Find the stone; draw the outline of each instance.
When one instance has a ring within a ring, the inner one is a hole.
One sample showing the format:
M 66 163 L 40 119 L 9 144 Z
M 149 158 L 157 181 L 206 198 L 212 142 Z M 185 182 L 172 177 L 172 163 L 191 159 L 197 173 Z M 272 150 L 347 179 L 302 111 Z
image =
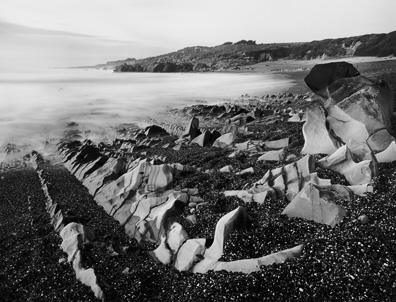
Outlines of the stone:
M 276 161 L 278 162 L 284 160 L 285 157 L 285 153 L 284 149 L 279 149 L 281 150 L 274 150 L 266 152 L 257 159 L 257 161 Z
M 223 253 L 224 243 L 227 239 L 230 234 L 236 229 L 241 229 L 246 228 L 248 221 L 251 219 L 247 213 L 244 207 L 238 207 L 221 218 L 217 223 L 215 233 L 214 240 L 211 246 L 205 250 L 202 261 L 201 261 L 194 266 L 193 271 L 196 273 L 205 273 L 213 268 L 213 267 L 218 261 Z
M 261 146 L 262 143 L 260 141 L 254 140 L 250 140 L 242 143 L 235 144 L 235 148 L 239 151 L 250 152 L 255 153 L 264 151 L 263 150 L 263 148 Z
M 109 158 L 109 160 L 100 168 L 96 170 L 83 180 L 83 185 L 88 188 L 90 195 L 94 196 L 99 188 L 104 184 L 109 181 L 116 179 L 120 176 L 126 164 L 125 160 L 121 158 Z
M 313 156 L 307 155 L 298 161 L 273 170 L 268 171 L 261 180 L 257 181 L 248 191 L 248 193 L 253 195 L 253 200 L 260 203 L 264 203 L 266 197 L 274 197 L 282 199 L 285 198 L 290 201 L 294 198 L 307 183 L 311 183 L 319 185 L 331 185 L 330 180 L 320 179 L 317 175 L 317 173 L 313 173 L 315 165 Z
M 319 186 L 309 183 L 300 191 L 283 211 L 282 213 L 290 217 L 296 217 L 314 221 L 323 224 L 329 225 L 333 227 L 341 221 L 346 214 L 346 210 L 341 206 L 338 205 L 334 202 L 340 199 L 350 200 L 351 192 L 342 186 L 327 186 L 325 187 Z
M 163 264 L 170 264 L 176 256 L 178 251 L 183 244 L 188 238 L 188 234 L 184 229 L 179 223 L 173 222 L 170 226 L 166 232 L 166 236 L 162 236 L 161 242 L 159 246 L 155 250 L 150 253 L 154 258 L 159 261 Z
M 187 271 L 191 269 L 195 263 L 203 259 L 203 255 L 206 249 L 205 247 L 206 239 L 188 239 L 181 247 L 177 255 L 175 263 L 175 268 L 180 271 Z
M 352 118 L 364 124 L 370 137 L 379 136 L 368 140 L 368 142 L 373 151 L 382 151 L 387 148 L 390 143 L 396 140 L 391 136 L 392 130 L 392 119 L 395 102 L 393 94 L 388 84 L 384 81 L 375 82 L 361 76 L 351 79 L 343 79 L 334 83 L 328 88 L 331 96 L 331 105 L 336 105 Z
M 250 168 L 247 168 L 239 172 L 235 173 L 236 175 L 240 175 L 248 173 L 254 173 L 254 171 L 253 167 L 248 167 Z
M 341 147 L 331 155 L 320 160 L 315 164 L 320 167 L 336 171 L 344 176 L 350 185 L 362 185 L 367 184 L 378 174 L 378 169 L 376 160 L 370 149 L 365 143 L 361 143 L 353 140 L 349 140 L 346 145 Z
M 265 256 L 259 258 L 251 259 L 246 259 L 227 262 L 218 262 L 213 266 L 212 271 L 219 271 L 224 270 L 230 272 L 237 272 L 242 273 L 249 274 L 253 272 L 261 271 L 261 266 L 267 266 L 271 265 L 275 263 L 284 263 L 286 260 L 298 257 L 302 255 L 304 247 L 304 245 L 299 245 L 292 248 L 288 249 Z
M 345 62 L 333 62 L 325 64 L 318 64 L 313 67 L 308 75 L 303 79 L 307 85 L 314 93 L 323 97 L 327 99 L 327 95 L 326 91 L 329 85 L 342 78 L 353 77 L 357 76 L 360 74 L 356 68 L 352 64 Z
M 235 140 L 237 138 L 235 134 L 231 133 L 226 133 L 221 136 L 213 143 L 213 147 L 224 148 L 229 148 Z
M 222 167 L 219 171 L 223 173 L 228 173 L 233 171 L 234 170 L 232 166 L 231 165 L 227 165 L 227 166 Z
M 326 114 L 324 108 L 320 104 L 316 103 L 312 103 L 306 110 L 307 119 L 303 127 L 303 134 L 305 141 L 301 154 L 331 154 L 335 152 L 342 144 L 342 143 L 338 141 L 329 135 L 328 129 L 326 125 Z
M 83 268 L 81 262 L 81 252 L 80 248 L 85 244 L 90 242 L 94 240 L 95 236 L 93 229 L 89 227 L 73 222 L 65 226 L 60 233 L 62 240 L 61 247 L 68 255 L 68 262 L 73 262 L 73 267 L 75 271 L 77 280 L 78 280 L 85 285 L 91 287 L 91 289 L 94 293 L 97 298 L 102 299 L 103 297 L 103 292 L 98 284 L 97 278 L 92 268 L 86 269 Z
M 393 141 L 388 147 L 388 148 L 383 151 L 376 154 L 375 156 L 377 160 L 379 163 L 390 162 L 396 161 L 396 143 Z
M 161 127 L 156 125 L 152 125 L 145 128 L 144 133 L 147 137 L 151 137 L 164 136 L 169 135 L 167 131 Z
M 191 140 L 190 144 L 196 144 L 202 147 L 208 145 L 211 140 L 211 135 L 210 131 L 206 130 L 204 132 L 196 137 L 192 140 Z
M 366 127 L 363 123 L 356 120 L 346 113 L 340 108 L 338 106 L 334 106 L 326 109 L 327 115 L 328 115 L 326 119 L 330 130 L 342 143 L 346 143 L 349 139 L 353 139 L 359 142 L 366 142 L 369 137 L 369 134 Z
M 136 202 L 134 202 L 130 208 L 130 216 L 125 225 L 125 228 L 128 235 L 135 238 L 139 242 L 144 239 L 153 242 L 160 242 L 168 230 L 168 227 L 172 221 L 173 217 L 181 215 L 188 201 L 188 194 L 174 191 L 170 194 L 168 190 L 167 194 L 160 195 L 153 193 L 146 198 L 141 198 Z
M 197 137 L 201 133 L 199 129 L 199 122 L 198 118 L 192 117 L 188 124 L 188 125 L 185 131 L 182 135 L 181 137 L 184 138 L 188 138 L 190 141 Z
M 369 219 L 367 215 L 361 215 L 358 217 L 358 221 L 362 224 L 364 225 L 368 223 L 369 221 Z
M 264 148 L 267 149 L 282 149 L 288 146 L 289 142 L 289 138 L 285 138 L 283 139 L 272 141 L 267 141 L 263 142 Z

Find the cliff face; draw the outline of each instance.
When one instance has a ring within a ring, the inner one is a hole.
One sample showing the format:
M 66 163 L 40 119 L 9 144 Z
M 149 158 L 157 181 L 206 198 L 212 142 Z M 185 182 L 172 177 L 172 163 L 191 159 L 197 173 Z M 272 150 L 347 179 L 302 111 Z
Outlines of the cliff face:
M 235 43 L 227 42 L 221 45 L 213 47 L 205 47 L 201 46 L 189 47 L 168 54 L 136 60 L 137 59 L 129 59 L 110 62 L 95 66 L 99 68 L 115 68 L 114 71 L 121 72 L 147 71 L 150 72 L 176 72 L 224 70 L 240 69 L 252 64 L 281 59 L 312 59 L 330 57 L 338 58 L 356 56 L 396 56 L 396 31 L 386 34 L 374 34 L 344 38 L 332 39 L 302 43 L 258 44 L 254 41 L 250 40 L 242 40 Z

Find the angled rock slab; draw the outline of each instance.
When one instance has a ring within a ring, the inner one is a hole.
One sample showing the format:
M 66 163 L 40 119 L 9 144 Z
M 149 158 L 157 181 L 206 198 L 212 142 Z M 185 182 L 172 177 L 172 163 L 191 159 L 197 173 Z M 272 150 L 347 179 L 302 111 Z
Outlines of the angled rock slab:
M 175 258 L 179 250 L 184 243 L 188 238 L 188 234 L 184 229 L 179 223 L 173 222 L 167 231 L 165 236 L 162 237 L 160 245 L 153 251 L 149 253 L 154 259 L 164 264 L 170 264 Z
M 305 122 L 306 120 L 306 116 L 305 112 L 297 112 L 299 113 L 295 113 L 286 121 L 290 122 L 294 122 L 298 123 L 301 122 Z
M 136 191 L 141 185 L 143 181 L 144 176 L 148 174 L 148 170 L 150 169 L 150 164 L 146 162 L 142 162 L 134 169 L 124 174 L 116 180 L 105 185 L 100 188 L 97 192 L 94 198 L 95 201 L 104 208 L 107 213 L 110 213 L 113 209 L 113 205 L 120 202 L 120 199 L 125 199 L 131 190 Z
M 145 195 L 138 197 L 135 196 L 129 206 L 129 208 L 125 208 L 128 213 L 126 214 L 125 227 L 126 233 L 131 237 L 137 238 L 138 242 L 142 241 L 142 236 L 138 228 L 138 224 L 144 220 L 150 213 L 152 208 L 163 204 L 168 201 L 170 194 L 175 192 L 172 189 L 161 194 L 153 194 Z M 125 212 L 121 209 L 114 215 L 118 217 L 120 215 L 119 212 Z
M 371 135 L 370 136 L 367 141 L 368 145 L 370 146 L 373 151 L 382 151 L 389 147 L 389 145 L 393 142 L 395 142 L 395 138 L 389 134 L 389 133 L 386 129 L 382 129 Z
M 360 115 L 355 117 L 351 114 L 356 120 L 362 121 L 361 119 L 373 118 L 385 126 L 388 131 L 391 131 L 392 123 L 391 119 L 393 114 L 395 103 L 394 95 L 388 84 L 384 81 L 373 81 L 363 76 L 352 78 L 346 78 L 338 80 L 329 86 L 329 92 L 335 104 L 348 113 L 349 109 L 348 108 L 352 109 L 356 105 L 365 112 L 364 115 Z M 369 124 L 367 130 L 371 133 Z
M 363 185 L 369 183 L 378 172 L 377 163 L 374 156 L 371 156 L 371 151 L 365 143 L 361 143 L 351 140 L 349 140 L 346 145 L 341 147 L 331 155 L 320 160 L 316 163 L 319 167 L 326 168 L 339 173 L 344 176 L 350 185 Z
M 279 149 L 281 150 L 273 150 L 266 152 L 257 159 L 257 161 L 276 161 L 278 162 L 284 160 L 285 157 L 285 153 L 284 149 Z
M 381 152 L 376 154 L 376 158 L 379 163 L 390 162 L 396 161 L 396 143 L 393 141 L 388 147 L 388 148 Z
M 355 194 L 359 196 L 366 196 L 366 193 L 373 193 L 373 191 L 374 189 L 372 184 L 370 183 L 366 184 L 360 185 L 348 186 L 346 187 L 349 189 Z
M 254 173 L 254 171 L 253 167 L 248 167 L 250 168 L 247 168 L 239 172 L 235 173 L 236 175 L 240 175 L 248 173 Z
M 117 179 L 121 174 L 126 164 L 125 160 L 121 158 L 110 158 L 102 167 L 92 173 L 83 181 L 83 185 L 88 188 L 90 195 L 94 196 L 96 192 L 105 182 Z
M 218 138 L 216 140 L 213 144 L 213 147 L 224 148 L 229 148 L 235 140 L 237 138 L 236 134 L 232 133 L 228 133 L 224 134 Z
M 365 142 L 369 138 L 369 134 L 364 124 L 356 120 L 346 113 L 341 109 L 337 105 L 327 109 L 328 116 L 327 117 L 327 121 L 331 130 L 333 131 L 335 135 L 341 139 L 343 143 L 346 143 L 349 139 L 353 139 L 359 142 Z
M 328 129 L 326 125 L 326 116 L 324 108 L 320 105 L 314 102 L 309 108 L 308 106 L 306 113 L 307 119 L 303 127 L 303 134 L 305 141 L 304 146 L 301 152 L 303 154 L 331 154 L 335 152 L 342 144 L 330 136 Z
M 153 242 L 161 242 L 162 237 L 166 237 L 166 233 L 170 226 L 173 218 L 180 215 L 183 211 L 188 201 L 188 195 L 185 193 L 177 192 L 173 192 L 166 197 L 162 196 L 157 198 L 152 195 L 152 198 L 142 199 L 137 203 L 134 203 L 130 210 L 131 214 L 131 219 L 124 225 L 128 235 L 135 238 L 140 242 L 142 240 L 147 240 Z
M 175 268 L 180 271 L 187 271 L 191 269 L 196 263 L 203 259 L 203 255 L 206 249 L 205 244 L 207 239 L 201 238 L 199 239 L 188 239 L 181 247 L 177 255 L 175 263 Z
M 242 151 L 255 153 L 260 152 L 264 151 L 263 150 L 261 146 L 262 142 L 255 140 L 250 140 L 245 142 L 236 144 L 235 145 L 236 150 Z
M 247 192 L 253 195 L 253 200 L 260 203 L 264 203 L 266 197 L 270 197 L 287 198 L 290 202 L 298 192 L 308 183 L 314 183 L 320 185 L 329 185 L 331 180 L 320 179 L 317 175 L 317 173 L 313 173 L 315 166 L 313 156 L 307 155 L 298 161 L 276 169 L 267 172 L 262 179 L 255 183 L 252 188 L 250 188 Z
M 212 270 L 218 261 L 218 260 L 223 254 L 224 243 L 227 239 L 230 234 L 236 229 L 245 228 L 250 218 L 246 211 L 244 207 L 238 207 L 221 218 L 218 222 L 216 226 L 215 234 L 213 243 L 209 248 L 204 251 L 203 260 L 196 264 L 192 270 L 196 273 L 205 273 L 210 270 Z
M 341 186 L 337 187 L 333 186 L 322 187 L 311 184 L 307 184 L 295 197 L 283 211 L 282 213 L 290 217 L 294 217 L 301 218 L 332 226 L 333 227 L 341 221 L 346 214 L 346 210 L 334 202 L 338 199 L 350 199 L 350 193 L 345 187 Z
M 211 135 L 210 131 L 206 130 L 204 132 L 196 137 L 192 140 L 191 140 L 190 144 L 196 144 L 202 147 L 208 145 L 211 139 Z
M 91 288 L 96 298 L 100 299 L 104 299 L 104 294 L 102 290 L 98 284 L 98 280 L 96 276 L 93 268 L 85 269 L 83 268 L 82 263 L 81 256 L 81 252 L 79 249 L 76 254 L 75 258 L 73 262 L 73 268 L 75 271 L 76 275 L 76 279 L 80 281 L 83 284 Z
M 263 144 L 264 148 L 267 149 L 282 149 L 288 146 L 289 144 L 289 138 L 285 138 L 283 139 L 272 141 L 264 141 Z
M 73 267 L 75 271 L 77 279 L 85 285 L 91 287 L 92 290 L 97 298 L 102 299 L 103 297 L 103 292 L 98 284 L 96 276 L 92 268 L 86 269 L 83 268 L 81 262 L 81 251 L 80 249 L 84 243 L 92 241 L 95 237 L 93 230 L 89 227 L 73 222 L 65 226 L 60 233 L 60 235 L 63 240 L 61 246 L 64 252 L 68 253 L 68 262 L 73 262 Z
M 267 266 L 271 265 L 275 263 L 284 263 L 286 260 L 298 257 L 302 255 L 304 247 L 304 245 L 298 245 L 298 246 L 258 258 L 252 259 L 246 259 L 234 261 L 226 262 L 218 262 L 213 266 L 212 270 L 217 271 L 224 270 L 230 272 L 238 272 L 247 274 L 261 270 L 261 266 Z
M 181 138 L 187 138 L 191 141 L 192 140 L 200 134 L 199 126 L 199 122 L 198 118 L 192 117 L 188 124 L 187 128 L 186 129 L 182 135 Z

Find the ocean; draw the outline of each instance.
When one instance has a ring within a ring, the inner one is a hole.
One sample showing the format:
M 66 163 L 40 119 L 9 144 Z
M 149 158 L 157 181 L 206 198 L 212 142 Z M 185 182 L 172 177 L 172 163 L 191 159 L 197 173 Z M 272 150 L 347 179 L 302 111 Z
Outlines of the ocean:
M 73 122 L 78 124 L 79 130 L 86 134 L 88 138 L 98 141 L 105 138 L 111 139 L 115 134 L 112 130 L 114 126 L 124 123 L 140 123 L 147 117 L 153 117 L 169 108 L 180 107 L 193 104 L 197 102 L 217 103 L 236 99 L 242 95 L 260 96 L 284 91 L 292 85 L 291 81 L 279 75 L 251 73 L 115 73 L 109 70 L 81 69 L 53 69 L 38 70 L 0 71 L 0 150 L 4 150 L 5 146 L 9 143 L 26 146 L 27 151 L 33 149 L 41 151 L 46 141 L 56 140 L 61 138 L 67 124 Z

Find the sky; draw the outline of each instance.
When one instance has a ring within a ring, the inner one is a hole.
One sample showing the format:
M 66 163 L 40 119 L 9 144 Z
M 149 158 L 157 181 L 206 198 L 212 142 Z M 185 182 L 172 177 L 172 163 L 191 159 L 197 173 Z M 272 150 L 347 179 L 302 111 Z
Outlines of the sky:
M 95 65 L 109 61 L 130 58 L 140 58 L 167 53 L 189 46 L 216 46 L 228 41 L 235 42 L 243 39 L 255 40 L 259 43 L 304 42 L 329 38 L 339 38 L 374 33 L 387 33 L 396 30 L 396 0 L 390 0 L 242 0 L 70 0 L 0 0 L 0 67 L 21 66 L 43 66 L 54 67 Z

